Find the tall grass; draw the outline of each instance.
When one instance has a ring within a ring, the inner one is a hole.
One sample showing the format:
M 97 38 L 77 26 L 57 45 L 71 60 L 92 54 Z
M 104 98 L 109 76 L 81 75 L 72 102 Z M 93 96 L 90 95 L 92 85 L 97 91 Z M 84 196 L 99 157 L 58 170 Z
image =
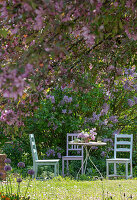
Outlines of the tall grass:
M 67 178 L 58 177 L 53 179 L 44 181 L 36 180 L 31 181 L 30 186 L 28 189 L 27 194 L 26 196 L 30 196 L 30 199 L 41 200 L 62 200 L 60 199 L 67 200 L 91 200 L 89 199 L 97 200 L 110 199 L 121 200 L 132 199 L 137 200 L 137 179 L 131 180 L 102 180 L 104 181 L 99 180 L 93 181 L 78 181 Z M 27 186 L 27 180 L 24 180 L 21 184 L 21 193 L 23 197 Z M 12 180 L 12 185 L 13 193 L 16 193 L 17 189 L 17 184 L 15 179 Z M 3 182 L 3 189 L 1 185 L 1 191 L 6 192 L 6 183 L 4 184 Z

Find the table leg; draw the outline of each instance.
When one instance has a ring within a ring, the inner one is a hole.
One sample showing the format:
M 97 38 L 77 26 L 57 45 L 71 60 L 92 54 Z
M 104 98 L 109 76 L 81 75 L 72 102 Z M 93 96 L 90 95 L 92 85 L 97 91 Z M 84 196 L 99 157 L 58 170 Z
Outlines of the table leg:
M 91 163 L 95 168 L 100 175 L 102 179 L 103 177 L 101 173 L 94 163 L 93 162 L 90 157 L 90 153 L 91 149 L 90 147 L 89 152 L 87 147 L 88 146 L 85 147 L 86 153 L 86 157 L 83 163 L 83 164 L 77 174 L 76 179 L 78 179 L 78 176 L 81 170 L 85 163 L 84 171 L 84 175 L 86 172 L 87 164 L 88 158 Z

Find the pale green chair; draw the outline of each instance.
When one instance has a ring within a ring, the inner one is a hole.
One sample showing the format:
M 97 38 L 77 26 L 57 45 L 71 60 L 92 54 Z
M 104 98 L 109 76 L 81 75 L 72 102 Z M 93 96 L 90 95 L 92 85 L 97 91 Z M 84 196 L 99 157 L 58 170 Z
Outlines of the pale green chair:
M 133 135 L 131 134 L 132 135 L 124 134 L 118 134 L 120 135 L 115 134 L 114 152 L 114 158 L 110 159 L 106 159 L 106 166 L 107 172 L 106 174 L 108 179 L 110 177 L 115 177 L 124 176 L 122 175 L 118 175 L 117 172 L 117 164 L 121 164 L 119 163 L 125 164 L 126 168 L 126 172 L 124 177 L 126 177 L 126 179 L 131 178 L 133 177 L 132 164 L 132 156 L 133 140 Z M 129 153 L 129 158 L 121 158 L 117 157 L 117 153 L 120 152 L 124 152 Z M 114 174 L 109 174 L 109 164 L 110 164 L 113 163 L 114 165 Z M 128 174 L 128 165 L 130 165 L 130 174 Z
M 34 179 L 34 177 L 37 178 L 38 165 L 39 166 L 43 166 L 41 165 L 48 166 L 52 166 L 53 164 L 54 168 L 54 176 L 60 175 L 59 174 L 59 159 L 55 159 L 39 160 L 38 158 L 36 146 L 35 141 L 34 134 L 29 134 L 30 142 L 31 149 L 32 153 L 33 161 L 33 169 L 35 173 L 33 177 Z

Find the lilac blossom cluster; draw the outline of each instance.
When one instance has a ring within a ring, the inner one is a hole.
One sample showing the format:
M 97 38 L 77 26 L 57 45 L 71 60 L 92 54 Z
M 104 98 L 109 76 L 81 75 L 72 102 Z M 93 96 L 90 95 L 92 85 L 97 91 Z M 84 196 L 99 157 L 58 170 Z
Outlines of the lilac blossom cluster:
M 133 96 L 134 100 L 128 99 L 128 105 L 131 107 L 135 105 L 136 103 L 137 105 L 137 97 L 134 97 Z
M 0 121 L 7 123 L 9 125 L 14 125 L 15 124 L 19 127 L 24 125 L 24 123 L 22 121 L 18 120 L 18 116 L 19 117 L 17 113 L 16 115 L 14 111 L 10 109 L 11 110 L 5 110 L 1 111 L 1 114 Z
M 55 97 L 51 95 L 47 95 L 46 98 L 51 100 L 52 103 L 55 103 Z
M 9 125 L 11 125 L 15 124 L 16 120 L 17 122 L 17 117 L 14 112 L 13 110 L 5 110 L 1 112 L 1 114 L 0 121 L 5 122 Z
M 96 131 L 95 133 L 96 129 L 97 128 L 91 128 L 93 129 L 89 130 L 89 132 L 86 132 L 82 131 L 82 132 L 78 134 L 78 138 L 88 138 L 92 140 L 95 140 L 95 135 L 97 135 Z
M 18 96 L 22 96 L 23 94 L 24 89 L 27 85 L 26 81 L 25 81 L 28 75 L 33 72 L 33 66 L 31 64 L 27 64 L 25 67 L 25 72 L 22 74 L 18 74 L 18 71 L 16 69 L 12 70 L 10 70 L 6 67 L 4 68 L 2 73 L 0 75 L 0 89 L 2 89 L 3 97 L 8 98 L 14 98 L 12 99 L 16 100 Z M 6 88 L 5 86 L 6 84 Z
M 72 101 L 72 97 L 69 97 L 65 95 L 63 98 L 63 101 L 67 103 L 71 103 Z
M 57 158 L 61 158 L 62 154 L 61 156 L 61 152 L 59 152 L 59 151 L 63 150 L 59 147 L 58 146 L 56 150 L 52 149 L 48 149 L 46 152 L 46 156 L 49 157 L 56 157 L 57 155 Z

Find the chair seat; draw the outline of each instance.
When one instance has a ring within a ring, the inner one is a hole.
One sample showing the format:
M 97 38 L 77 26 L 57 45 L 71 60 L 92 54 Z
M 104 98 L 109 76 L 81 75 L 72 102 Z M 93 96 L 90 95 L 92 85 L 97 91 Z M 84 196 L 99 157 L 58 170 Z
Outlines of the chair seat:
M 110 161 L 119 162 L 127 162 L 131 161 L 131 159 L 121 158 L 115 158 L 117 159 L 113 158 L 111 159 L 106 159 L 106 161 Z
M 62 159 L 65 160 L 82 160 L 83 158 L 83 156 L 63 156 Z
M 59 162 L 59 159 L 54 159 L 50 160 L 35 160 L 36 163 L 54 163 Z

